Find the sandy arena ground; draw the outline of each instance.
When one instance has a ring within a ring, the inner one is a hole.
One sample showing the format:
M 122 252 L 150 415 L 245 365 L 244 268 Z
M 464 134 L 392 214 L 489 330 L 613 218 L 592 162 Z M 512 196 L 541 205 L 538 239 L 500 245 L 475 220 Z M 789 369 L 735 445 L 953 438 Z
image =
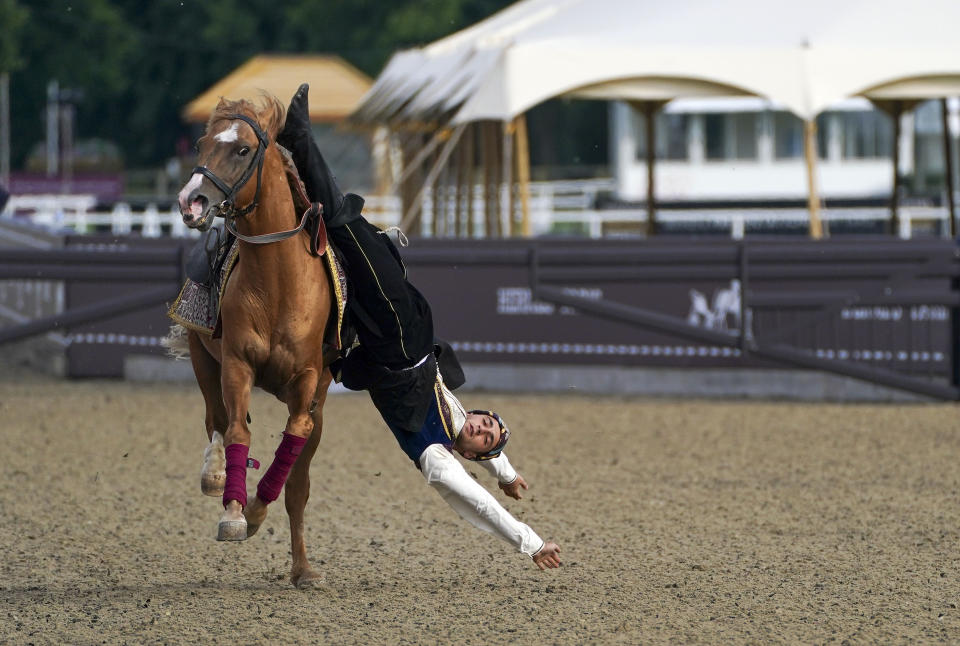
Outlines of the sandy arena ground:
M 324 437 L 312 468 L 313 496 L 307 508 L 307 542 L 312 561 L 326 576 L 324 587 L 301 591 L 289 585 L 289 530 L 283 504 L 274 505 L 261 533 L 242 544 L 215 543 L 220 501 L 200 495 L 198 477 L 204 445 L 202 399 L 193 386 L 61 381 L 8 374 L 0 384 L 0 440 L 4 449 L 0 480 L 0 644 L 400 644 L 873 643 L 960 642 L 960 496 L 960 424 L 957 405 L 814 405 L 464 394 L 465 404 L 488 405 L 503 413 L 516 433 L 507 453 L 532 487 L 523 501 L 506 500 L 482 469 L 470 468 L 515 515 L 563 547 L 564 567 L 542 573 L 524 556 L 461 521 L 420 478 L 363 395 L 335 395 L 328 400 Z M 283 406 L 258 391 L 253 402 L 253 455 L 267 462 L 285 422 Z

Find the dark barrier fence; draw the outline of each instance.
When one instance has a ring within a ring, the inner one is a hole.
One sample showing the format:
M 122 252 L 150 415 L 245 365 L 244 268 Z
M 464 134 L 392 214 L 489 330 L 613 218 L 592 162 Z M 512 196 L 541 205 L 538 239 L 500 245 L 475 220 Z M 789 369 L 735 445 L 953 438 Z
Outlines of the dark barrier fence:
M 942 398 L 958 398 L 957 320 L 960 262 L 954 242 L 937 239 L 900 241 L 881 238 L 836 241 L 676 239 L 647 240 L 418 240 L 402 252 L 412 280 L 432 303 L 438 334 L 449 340 L 466 363 L 696 368 L 766 368 L 786 366 L 826 370 Z M 164 315 L 180 284 L 182 254 L 194 241 L 67 237 L 64 249 L 46 253 L 0 250 L 0 279 L 27 278 L 64 281 L 66 295 L 64 312 L 31 322 L 29 328 L 0 330 L 0 342 L 45 329 L 66 329 L 68 373 L 73 376 L 122 376 L 125 357 L 131 354 L 163 354 L 158 343 L 170 324 Z

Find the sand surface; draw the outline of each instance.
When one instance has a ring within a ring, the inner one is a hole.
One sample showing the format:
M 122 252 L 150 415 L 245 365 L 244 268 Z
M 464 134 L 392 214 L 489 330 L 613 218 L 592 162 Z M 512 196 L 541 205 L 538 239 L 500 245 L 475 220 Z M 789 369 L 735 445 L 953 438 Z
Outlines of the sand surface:
M 298 591 L 289 584 L 289 525 L 282 503 L 274 505 L 261 533 L 241 544 L 214 542 L 221 503 L 200 494 L 198 477 L 204 445 L 202 400 L 194 386 L 62 381 L 9 374 L 0 384 L 0 555 L 0 644 L 400 644 L 873 643 L 960 642 L 960 422 L 958 405 L 814 405 L 464 394 L 464 403 L 498 409 L 515 432 L 507 454 L 532 486 L 523 502 L 505 499 L 483 469 L 469 468 L 516 516 L 562 546 L 563 568 L 541 573 L 525 556 L 461 521 L 421 479 L 363 395 L 335 395 L 328 400 L 323 440 L 312 468 L 313 491 L 306 518 L 309 555 L 326 580 L 320 588 Z M 253 455 L 264 461 L 271 456 L 286 418 L 281 404 L 259 392 L 253 400 Z

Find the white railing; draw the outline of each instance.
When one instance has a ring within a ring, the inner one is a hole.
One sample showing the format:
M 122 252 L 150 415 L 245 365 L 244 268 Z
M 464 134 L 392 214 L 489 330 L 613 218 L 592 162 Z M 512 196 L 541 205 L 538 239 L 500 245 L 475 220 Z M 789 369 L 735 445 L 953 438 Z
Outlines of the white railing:
M 146 237 L 198 237 L 200 233 L 184 226 L 177 205 L 162 210 L 152 204 L 136 211 L 125 203 L 117 203 L 108 211 L 97 211 L 95 197 L 87 195 L 12 196 L 1 216 L 8 218 L 24 219 L 50 230 L 88 233 L 107 230 L 115 235 L 125 235 L 135 231 Z M 593 238 L 603 237 L 609 229 L 639 231 L 647 218 L 647 209 L 596 209 L 597 195 L 614 191 L 613 179 L 586 180 L 531 183 L 529 200 L 532 229 L 535 236 L 557 232 L 557 225 L 573 228 Z M 656 216 L 659 223 L 696 226 L 708 225 L 729 229 L 731 237 L 741 238 L 751 225 L 807 225 L 809 216 L 805 208 L 757 209 L 682 209 L 659 210 Z M 945 234 L 949 230 L 946 207 L 900 206 L 899 237 L 910 238 L 920 222 L 928 230 L 933 226 Z M 366 195 L 365 215 L 382 226 L 397 226 L 402 218 L 400 198 L 390 195 Z M 423 204 L 422 233 L 428 235 L 433 229 L 434 212 L 444 213 L 447 220 L 438 229 L 447 236 L 455 229 L 452 221 L 456 196 L 455 188 L 438 191 L 438 198 L 445 201 L 443 210 L 435 211 L 432 192 L 428 191 Z M 831 222 L 886 222 L 890 217 L 888 209 L 883 207 L 822 209 L 821 217 L 828 227 Z M 475 230 L 483 230 L 485 187 L 473 186 L 472 196 Z M 498 192 L 503 214 L 508 211 L 509 195 L 505 186 Z M 515 201 L 514 208 L 519 210 L 519 202 Z
M 52 231 L 68 231 L 81 234 L 107 230 L 116 235 L 125 235 L 137 230 L 145 237 L 161 237 L 165 235 L 176 237 L 198 237 L 200 233 L 185 226 L 177 206 L 162 210 L 151 204 L 140 210 L 134 210 L 126 203 L 118 202 L 108 211 L 96 211 L 96 198 L 91 195 L 39 195 L 35 196 L 12 196 L 1 215 L 5 218 L 23 219 Z
M 782 208 L 778 209 L 685 209 L 657 210 L 656 222 L 694 226 L 706 224 L 729 229 L 731 237 L 741 240 L 749 225 L 788 225 L 803 227 L 809 225 L 809 212 L 803 208 Z M 640 225 L 647 221 L 647 210 L 640 209 L 591 210 L 562 212 L 556 210 L 552 215 L 552 222 L 579 225 L 586 228 L 587 235 L 594 238 L 602 237 L 607 226 L 613 224 L 629 224 Z M 935 228 L 947 235 L 949 231 L 947 209 L 943 207 L 902 207 L 898 209 L 899 219 L 899 238 L 910 239 L 921 222 L 926 229 Z M 820 211 L 820 219 L 829 226 L 833 222 L 887 222 L 890 218 L 890 209 L 881 207 L 857 207 L 837 209 L 824 209 Z

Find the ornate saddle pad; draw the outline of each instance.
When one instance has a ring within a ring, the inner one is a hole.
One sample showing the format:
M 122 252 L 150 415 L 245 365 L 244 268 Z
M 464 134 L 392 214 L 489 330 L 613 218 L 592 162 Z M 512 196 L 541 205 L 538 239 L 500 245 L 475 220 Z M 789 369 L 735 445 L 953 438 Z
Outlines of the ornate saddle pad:
M 175 301 L 169 309 L 167 315 L 174 321 L 187 328 L 204 334 L 213 335 L 218 326 L 222 297 L 229 278 L 239 259 L 239 242 L 232 238 L 229 243 L 222 244 L 219 251 L 217 265 L 221 268 L 213 275 L 209 284 L 200 283 L 188 278 Z M 337 315 L 335 322 L 331 320 L 327 328 L 324 341 L 337 349 L 341 349 L 345 341 L 344 334 L 344 319 L 347 303 L 347 290 L 346 275 L 342 265 L 328 242 L 324 240 L 326 246 L 323 255 L 323 261 L 327 263 L 331 291 L 335 298 Z

